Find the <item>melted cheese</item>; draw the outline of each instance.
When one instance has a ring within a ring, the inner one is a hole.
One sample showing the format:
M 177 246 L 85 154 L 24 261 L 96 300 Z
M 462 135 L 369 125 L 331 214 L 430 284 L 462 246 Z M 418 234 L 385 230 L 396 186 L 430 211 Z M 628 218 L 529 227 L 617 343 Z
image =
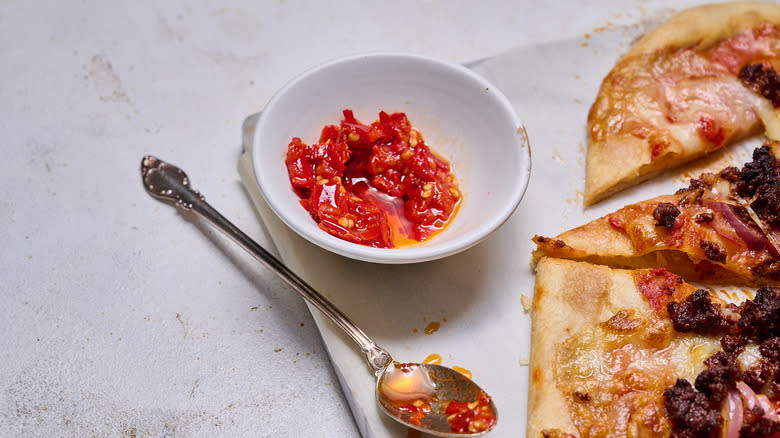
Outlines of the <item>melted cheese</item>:
M 575 334 L 557 346 L 554 373 L 558 390 L 564 395 L 572 418 L 582 438 L 597 437 L 667 436 L 669 428 L 663 412 L 662 394 L 665 389 L 674 385 L 678 377 L 692 380 L 704 368 L 703 360 L 719 349 L 718 338 L 674 332 L 668 320 L 661 320 L 651 311 L 636 316 L 632 311 L 623 311 L 621 318 L 628 318 L 631 324 L 622 323 L 618 326 L 603 323 Z M 659 331 L 664 333 L 664 341 L 659 343 Z
M 768 100 L 758 95 L 754 95 L 755 102 L 754 106 L 758 115 L 765 126 L 766 136 L 773 140 L 780 141 L 780 111 L 772 106 Z
M 738 359 L 741 369 L 747 369 L 753 365 L 758 362 L 761 357 L 758 345 L 754 343 L 749 343 L 744 349 L 744 350 Z

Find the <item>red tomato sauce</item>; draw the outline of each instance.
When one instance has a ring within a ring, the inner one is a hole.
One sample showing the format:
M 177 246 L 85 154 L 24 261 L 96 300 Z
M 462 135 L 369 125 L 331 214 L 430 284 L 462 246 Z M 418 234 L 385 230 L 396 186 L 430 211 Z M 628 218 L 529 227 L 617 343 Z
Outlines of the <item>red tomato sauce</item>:
M 421 133 L 413 127 L 405 114 L 380 112 L 377 120 L 368 126 L 355 118 L 351 110 L 343 110 L 344 119 L 337 125 L 326 125 L 322 130 L 318 143 L 308 145 L 296 136 L 289 144 L 285 162 L 293 189 L 300 198 L 300 202 L 324 231 L 347 241 L 379 248 L 391 248 L 411 245 L 424 241 L 445 227 L 455 213 L 462 197 L 450 165 L 447 161 L 437 156 L 426 144 Z
M 656 312 L 664 312 L 666 308 L 667 303 L 674 298 L 673 295 L 677 285 L 682 284 L 682 278 L 668 271 L 664 268 L 655 268 L 647 271 L 636 271 L 635 278 L 635 282 L 639 290 L 647 299 Z

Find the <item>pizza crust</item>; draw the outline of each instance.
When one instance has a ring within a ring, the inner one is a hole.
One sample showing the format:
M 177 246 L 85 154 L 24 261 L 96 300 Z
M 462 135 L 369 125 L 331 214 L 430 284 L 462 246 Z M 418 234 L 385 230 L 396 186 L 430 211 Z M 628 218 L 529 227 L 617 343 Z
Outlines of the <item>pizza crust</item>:
M 533 315 L 528 408 L 528 437 L 540 437 L 543 430 L 554 429 L 580 437 L 569 416 L 565 398 L 557 389 L 552 365 L 556 359 L 556 345 L 584 328 L 605 320 L 623 308 L 649 309 L 649 305 L 636 293 L 624 293 L 636 290 L 633 277 L 629 271 L 613 270 L 607 267 L 553 258 L 543 258 L 538 262 L 532 314 Z
M 667 50 L 695 45 L 703 49 L 710 47 L 719 41 L 732 37 L 744 30 L 754 28 L 764 23 L 771 23 L 780 24 L 780 5 L 770 2 L 745 1 L 704 5 L 687 9 L 672 17 L 643 37 L 626 53 L 625 57 L 647 54 L 660 50 Z

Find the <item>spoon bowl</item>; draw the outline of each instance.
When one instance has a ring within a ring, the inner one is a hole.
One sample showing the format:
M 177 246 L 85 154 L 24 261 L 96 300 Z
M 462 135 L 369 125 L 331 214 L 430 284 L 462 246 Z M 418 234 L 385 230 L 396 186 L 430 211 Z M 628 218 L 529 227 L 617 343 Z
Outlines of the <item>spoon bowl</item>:
M 478 436 L 488 433 L 497 423 L 497 408 L 486 392 L 466 376 L 448 367 L 432 364 L 402 364 L 395 362 L 384 369 L 377 377 L 376 395 L 378 403 L 388 415 L 412 428 L 430 433 L 431 430 L 441 431 L 440 436 Z
M 192 212 L 209 222 L 260 261 L 346 332 L 360 347 L 366 358 L 368 365 L 377 377 L 377 399 L 379 404 L 390 417 L 408 426 L 433 435 L 448 437 L 481 435 L 492 429 L 497 421 L 497 412 L 494 403 L 486 393 L 470 379 L 454 370 L 440 365 L 422 364 L 401 364 L 393 361 L 389 353 L 380 347 L 347 317 L 323 296 L 276 258 L 225 218 L 207 202 L 201 194 L 190 187 L 190 180 L 183 170 L 152 156 L 145 156 L 141 163 L 141 171 L 144 188 L 154 198 L 170 203 L 183 210 Z

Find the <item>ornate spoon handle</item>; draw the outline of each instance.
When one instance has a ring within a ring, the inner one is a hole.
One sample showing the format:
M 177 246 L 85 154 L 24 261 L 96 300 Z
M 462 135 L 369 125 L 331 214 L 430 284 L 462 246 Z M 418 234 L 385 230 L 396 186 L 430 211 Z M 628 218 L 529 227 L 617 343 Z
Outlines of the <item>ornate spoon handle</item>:
M 392 360 L 390 354 L 380 347 L 347 317 L 323 296 L 288 268 L 280 261 L 229 221 L 210 205 L 199 192 L 191 189 L 189 179 L 183 170 L 152 156 L 145 156 L 142 161 L 141 168 L 144 187 L 151 196 L 170 203 L 183 210 L 192 211 L 215 226 L 275 273 L 300 294 L 339 326 L 361 347 L 372 370 L 377 373 L 384 369 Z

